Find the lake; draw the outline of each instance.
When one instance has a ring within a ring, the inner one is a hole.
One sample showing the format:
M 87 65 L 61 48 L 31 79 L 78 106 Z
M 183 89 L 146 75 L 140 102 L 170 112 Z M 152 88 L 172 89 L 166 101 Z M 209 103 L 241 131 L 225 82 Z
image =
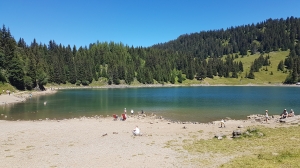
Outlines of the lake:
M 8 116 L 7 119 L 12 120 L 21 120 L 56 119 L 63 119 L 76 118 L 84 116 L 89 117 L 97 115 L 101 115 L 105 116 L 115 114 L 120 115 L 126 107 L 128 115 L 132 108 L 135 113 L 143 111 L 147 114 L 153 113 L 157 115 L 172 120 L 179 121 L 207 122 L 221 119 L 227 117 L 234 119 L 246 119 L 247 115 L 254 114 L 264 114 L 265 109 L 269 109 L 269 115 L 280 114 L 285 108 L 289 111 L 293 108 L 297 116 L 300 109 L 300 87 L 252 86 L 201 86 L 197 87 L 164 87 L 142 88 L 121 88 L 89 89 L 73 89 L 59 90 L 56 94 L 37 96 L 27 100 L 23 103 L 0 106 L 0 113 Z M 43 102 L 47 102 L 45 106 Z

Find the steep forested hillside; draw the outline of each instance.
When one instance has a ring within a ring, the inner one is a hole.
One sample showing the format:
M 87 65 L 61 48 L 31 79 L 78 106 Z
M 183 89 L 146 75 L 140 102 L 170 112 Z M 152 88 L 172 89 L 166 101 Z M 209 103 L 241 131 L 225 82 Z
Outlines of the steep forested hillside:
M 24 39 L 21 38 L 17 41 L 5 25 L 0 30 L 0 80 L 3 84 L 8 83 L 21 90 L 38 88 L 43 89 L 47 83 L 63 84 L 68 83 L 79 85 L 88 85 L 101 79 L 106 79 L 108 84 L 118 84 L 122 83 L 131 84 L 134 80 L 144 84 L 161 83 L 182 83 L 185 79 L 192 80 L 196 79 L 201 80 L 208 78 L 212 79 L 216 77 L 223 78 L 240 78 L 255 79 L 255 73 L 259 71 L 262 67 L 266 68 L 271 65 L 270 57 L 267 53 L 274 51 L 289 51 L 289 56 L 283 60 L 276 66 L 278 70 L 289 74 L 287 78 L 282 80 L 288 83 L 294 83 L 299 81 L 300 67 L 300 18 L 291 17 L 286 19 L 269 19 L 260 23 L 235 27 L 231 27 L 225 30 L 221 29 L 183 35 L 179 36 L 176 40 L 146 48 L 140 47 L 130 47 L 121 43 L 107 42 L 99 42 L 91 44 L 87 47 L 77 46 L 65 46 L 58 44 L 53 40 L 50 40 L 48 44 L 38 44 L 34 38 L 31 44 L 26 44 Z M 242 57 L 247 56 L 251 57 L 252 54 L 261 55 L 251 63 L 249 72 L 244 72 L 245 69 Z
M 269 19 L 265 21 L 255 24 L 251 24 L 234 27 L 231 27 L 225 30 L 221 29 L 219 30 L 203 31 L 199 33 L 186 34 L 180 36 L 175 40 L 170 41 L 166 43 L 159 44 L 152 46 L 155 48 L 164 49 L 168 49 L 176 51 L 180 51 L 191 54 L 196 57 L 201 58 L 205 58 L 209 57 L 213 58 L 235 53 L 239 53 L 242 55 L 247 55 L 249 49 L 252 55 L 257 52 L 263 52 L 278 51 L 280 50 L 285 51 L 290 48 L 293 48 L 295 44 L 300 38 L 300 21 L 298 18 L 290 17 L 285 20 L 283 19 Z

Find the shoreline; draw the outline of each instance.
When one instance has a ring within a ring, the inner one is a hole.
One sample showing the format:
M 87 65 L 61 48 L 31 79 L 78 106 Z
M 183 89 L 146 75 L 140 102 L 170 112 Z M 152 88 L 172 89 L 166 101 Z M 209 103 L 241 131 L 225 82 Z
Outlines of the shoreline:
M 267 84 L 263 85 L 253 84 L 249 83 L 251 84 L 241 85 L 232 85 L 218 84 L 214 85 L 206 84 L 191 84 L 187 85 L 171 84 L 153 84 L 135 85 L 122 85 L 124 84 L 117 85 L 113 85 L 95 86 L 59 86 L 51 87 L 55 90 L 72 89 L 86 89 L 101 88 L 105 89 L 116 88 L 143 88 L 168 87 L 205 87 L 209 86 L 214 87 L 218 87 L 222 86 L 227 87 L 253 87 L 251 86 L 257 87 L 255 86 L 262 87 L 300 87 L 300 85 L 292 84 L 294 85 L 288 84 Z
M 258 118 L 263 119 L 263 115 L 254 115 L 245 120 L 225 120 L 226 127 L 220 128 L 220 121 L 216 121 L 211 123 L 175 123 L 152 116 L 135 115 L 134 117 L 130 117 L 125 121 L 114 121 L 112 117 L 98 117 L 90 118 L 84 117 L 72 119 L 58 120 L 26 121 L 12 121 L 0 120 L 0 127 L 3 129 L 0 133 L 0 140 L 1 154 L 0 164 L 5 167 L 111 167 L 208 167 L 205 163 L 199 163 L 194 160 L 200 156 L 188 152 L 183 147 L 186 143 L 196 140 L 207 140 L 212 139 L 217 135 L 224 135 L 226 138 L 231 139 L 232 131 L 237 129 L 243 131 L 250 127 L 260 127 L 260 126 L 272 128 L 293 126 L 291 124 L 278 122 L 278 115 L 270 119 L 268 123 L 258 120 Z M 224 157 L 218 157 L 218 162 L 213 163 L 210 167 L 217 167 L 231 160 L 232 158 Z M 132 131 L 137 125 L 140 129 L 143 136 L 133 136 Z M 200 155 L 202 159 L 210 159 L 211 156 L 204 154 Z M 295 119 L 299 125 L 300 116 L 296 116 Z M 176 146 L 170 145 L 176 142 Z
M 1 94 L 0 97 L 0 106 L 11 104 L 17 103 L 21 103 L 26 101 L 28 99 L 34 96 L 46 95 L 53 94 L 57 92 L 57 90 L 47 90 L 45 91 L 21 91 L 15 92 L 8 94 Z

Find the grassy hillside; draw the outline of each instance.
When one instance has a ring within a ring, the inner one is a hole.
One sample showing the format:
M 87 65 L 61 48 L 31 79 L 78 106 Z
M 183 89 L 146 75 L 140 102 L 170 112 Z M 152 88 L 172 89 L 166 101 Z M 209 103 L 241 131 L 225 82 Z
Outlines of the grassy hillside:
M 288 55 L 290 51 L 280 51 L 278 52 L 273 52 L 269 53 L 271 65 L 267 67 L 267 71 L 266 72 L 266 67 L 262 67 L 259 72 L 255 72 L 254 75 L 255 75 L 255 79 L 251 79 L 245 78 L 246 73 L 249 73 L 251 64 L 260 56 L 260 54 L 250 55 L 242 57 L 240 56 L 233 61 L 239 61 L 243 62 L 244 72 L 240 73 L 238 78 L 221 78 L 217 76 L 213 79 L 207 78 L 201 83 L 205 84 L 216 85 L 222 84 L 227 85 L 245 85 L 249 84 L 260 85 L 266 85 L 270 84 L 274 85 L 283 83 L 283 82 L 286 78 L 288 74 L 289 73 L 284 73 L 280 71 L 277 71 L 277 67 L 280 61 L 283 60 L 283 62 Z M 269 54 L 264 54 L 264 57 L 268 55 Z M 270 75 L 272 71 L 273 75 Z

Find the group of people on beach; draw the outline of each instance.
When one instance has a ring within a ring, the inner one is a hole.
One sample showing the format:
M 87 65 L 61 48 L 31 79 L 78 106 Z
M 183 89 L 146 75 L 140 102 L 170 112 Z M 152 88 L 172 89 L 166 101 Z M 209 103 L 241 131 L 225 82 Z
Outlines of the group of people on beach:
M 295 115 L 293 110 L 292 108 L 289 114 L 285 108 L 284 110 L 281 114 L 281 119 L 283 119 L 289 117 L 294 117 Z
M 121 119 L 119 120 L 124 121 L 128 118 L 127 115 L 127 110 L 128 109 L 124 108 L 124 112 L 122 113 L 120 117 L 118 115 L 114 114 L 113 113 L 114 120 L 116 120 Z M 132 108 L 130 112 L 131 114 L 132 117 L 134 115 L 134 111 Z M 141 110 L 141 114 L 144 114 L 144 112 L 145 111 Z
M 137 136 L 141 135 L 140 132 L 140 128 L 139 130 L 138 126 L 136 126 L 135 129 L 134 128 L 132 132 L 134 136 Z M 127 118 L 127 112 L 126 108 L 124 108 L 124 112 L 121 116 L 120 120 L 125 121 Z M 134 113 L 134 111 L 132 108 L 131 110 L 131 115 L 135 114 Z M 144 113 L 142 109 L 142 115 Z
M 285 108 L 284 110 L 280 115 L 280 119 L 284 119 L 290 117 L 294 117 L 295 115 L 294 111 L 292 108 L 289 114 Z M 265 119 L 267 123 L 269 119 L 268 110 L 265 110 Z

